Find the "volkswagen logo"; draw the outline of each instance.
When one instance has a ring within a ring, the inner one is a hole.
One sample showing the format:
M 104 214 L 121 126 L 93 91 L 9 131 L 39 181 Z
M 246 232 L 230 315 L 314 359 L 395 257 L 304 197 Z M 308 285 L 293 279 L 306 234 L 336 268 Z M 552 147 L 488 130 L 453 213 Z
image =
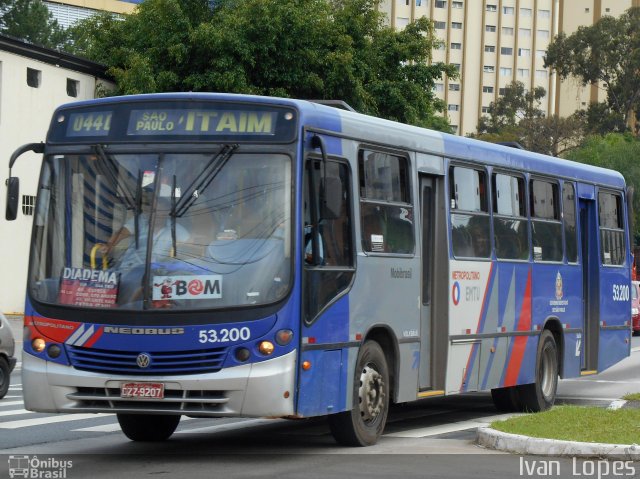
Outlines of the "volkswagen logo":
M 141 353 L 137 356 L 136 360 L 136 364 L 141 368 L 146 368 L 150 365 L 151 361 L 151 358 L 149 354 L 145 353 Z

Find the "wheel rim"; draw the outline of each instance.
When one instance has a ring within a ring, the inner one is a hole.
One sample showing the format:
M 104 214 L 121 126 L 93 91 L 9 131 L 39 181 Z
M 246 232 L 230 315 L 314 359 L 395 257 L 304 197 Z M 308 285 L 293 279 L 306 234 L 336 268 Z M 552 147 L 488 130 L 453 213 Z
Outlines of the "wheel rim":
M 380 417 L 384 409 L 385 399 L 386 393 L 384 380 L 381 374 L 378 372 L 373 364 L 369 363 L 363 369 L 360 376 L 359 399 L 361 417 L 366 424 L 370 424 Z
M 541 389 L 542 393 L 546 399 L 551 398 L 554 392 L 556 376 L 557 376 L 557 365 L 556 363 L 557 359 L 554 348 L 546 347 L 543 351 L 541 369 Z

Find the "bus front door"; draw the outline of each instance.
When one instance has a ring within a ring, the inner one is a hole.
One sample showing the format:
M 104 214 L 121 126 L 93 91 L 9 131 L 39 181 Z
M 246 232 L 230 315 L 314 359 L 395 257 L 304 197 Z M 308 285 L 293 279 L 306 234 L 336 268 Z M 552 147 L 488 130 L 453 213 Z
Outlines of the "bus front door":
M 447 281 L 434 281 L 434 278 L 446 273 L 448 255 L 446 237 L 446 231 L 444 226 L 444 199 L 439 197 L 443 189 L 443 177 L 421 175 L 420 180 L 421 212 L 421 250 L 422 263 L 420 352 L 419 371 L 419 390 L 429 396 L 429 391 L 437 392 L 444 390 L 448 333 L 447 312 L 439 310 L 443 305 L 436 301 L 443 293 L 440 289 L 444 285 L 446 295 Z

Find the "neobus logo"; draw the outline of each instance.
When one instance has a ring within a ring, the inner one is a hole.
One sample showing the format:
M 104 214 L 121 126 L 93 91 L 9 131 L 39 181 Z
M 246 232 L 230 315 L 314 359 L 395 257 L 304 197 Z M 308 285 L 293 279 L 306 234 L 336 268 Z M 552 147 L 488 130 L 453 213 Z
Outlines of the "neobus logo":
M 139 328 L 121 327 L 117 327 L 105 326 L 104 333 L 113 334 L 145 335 L 177 335 L 184 334 L 184 328 Z

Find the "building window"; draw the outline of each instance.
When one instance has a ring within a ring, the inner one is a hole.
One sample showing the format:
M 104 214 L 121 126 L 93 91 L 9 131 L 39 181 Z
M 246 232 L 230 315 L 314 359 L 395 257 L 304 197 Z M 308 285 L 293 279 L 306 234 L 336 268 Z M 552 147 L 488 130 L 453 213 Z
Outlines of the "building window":
M 79 86 L 80 81 L 67 78 L 67 95 L 74 98 L 78 96 Z
M 491 12 L 497 12 L 497 5 L 493 4 L 487 4 L 486 7 L 486 11 Z
M 530 57 L 531 53 L 531 51 L 530 49 L 520 48 L 518 50 L 518 56 L 521 57 Z
M 495 51 L 495 46 L 491 45 L 485 45 L 484 50 L 485 52 L 490 53 L 494 53 Z
M 463 2 L 461 1 L 453 1 L 452 4 L 452 8 L 462 9 L 463 7 Z
M 22 195 L 22 210 L 23 214 L 28 216 L 33 215 L 36 197 L 31 195 Z
M 461 43 L 451 43 L 451 49 L 454 50 L 461 50 Z
M 541 38 L 548 39 L 550 34 L 549 31 L 550 30 L 538 30 L 537 33 L 539 38 Z
M 546 51 L 544 50 L 536 50 L 536 57 L 539 58 L 544 58 L 546 53 Z
M 440 83 L 436 83 L 434 86 L 434 90 L 437 92 L 443 92 L 444 90 L 444 84 Z
M 525 68 L 518 68 L 517 71 L 518 76 L 523 77 L 528 77 L 530 73 L 530 70 Z
M 501 47 L 501 55 L 512 55 L 513 53 L 513 48 L 509 47 Z
M 494 25 L 486 25 L 485 28 L 486 32 L 496 32 L 496 26 Z
M 457 134 L 458 132 L 458 127 L 459 129 L 458 125 L 450 125 L 452 130 L 454 134 Z
M 541 18 L 550 18 L 550 10 L 542 9 L 538 11 L 538 16 Z
M 483 90 L 482 88 L 483 93 L 493 93 L 494 91 L 494 87 L 492 86 L 483 86 Z
M 39 88 L 41 84 L 42 71 L 30 68 L 27 68 L 27 86 L 34 88 Z
M 489 108 L 491 107 L 486 106 L 482 106 L 481 109 L 482 113 L 489 113 Z
M 499 96 L 503 96 L 506 95 L 507 88 L 502 87 L 504 88 L 499 88 Z
M 505 36 L 506 35 L 512 36 L 514 33 L 514 29 L 511 27 L 504 27 L 502 28 L 502 32 Z
M 461 68 L 461 64 L 457 63 L 453 63 L 450 65 L 454 66 L 455 69 L 459 72 Z
M 590 8 L 588 7 L 585 8 L 585 13 L 589 13 L 590 12 Z
M 514 7 L 505 6 L 504 8 L 503 6 L 503 14 L 508 15 L 513 15 L 514 13 Z
M 434 24 L 435 29 L 446 29 L 446 22 L 442 21 L 435 21 Z
M 409 18 L 407 17 L 397 17 L 396 26 L 397 29 L 401 30 L 405 28 L 409 23 Z
M 520 15 L 523 17 L 531 17 L 532 15 L 532 9 L 530 8 L 520 8 Z
M 462 29 L 462 23 L 458 22 L 452 22 L 451 24 L 451 28 L 454 29 Z
M 519 35 L 525 37 L 530 37 L 531 35 L 531 29 L 525 28 L 520 28 L 519 31 Z
M 435 8 L 446 8 L 446 0 L 436 0 L 435 3 Z
M 450 83 L 449 86 L 449 90 L 452 91 L 460 91 L 460 84 L 454 83 Z
M 512 74 L 512 68 L 508 68 L 502 67 L 500 69 L 500 75 L 503 76 L 511 76 Z
M 535 76 L 538 78 L 547 78 L 548 76 L 548 74 L 547 70 L 536 70 L 535 72 Z
M 492 73 L 495 71 L 495 67 L 490 65 L 484 65 L 483 70 L 486 73 Z
M 448 111 L 459 111 L 459 105 L 457 104 L 449 104 L 448 107 Z

